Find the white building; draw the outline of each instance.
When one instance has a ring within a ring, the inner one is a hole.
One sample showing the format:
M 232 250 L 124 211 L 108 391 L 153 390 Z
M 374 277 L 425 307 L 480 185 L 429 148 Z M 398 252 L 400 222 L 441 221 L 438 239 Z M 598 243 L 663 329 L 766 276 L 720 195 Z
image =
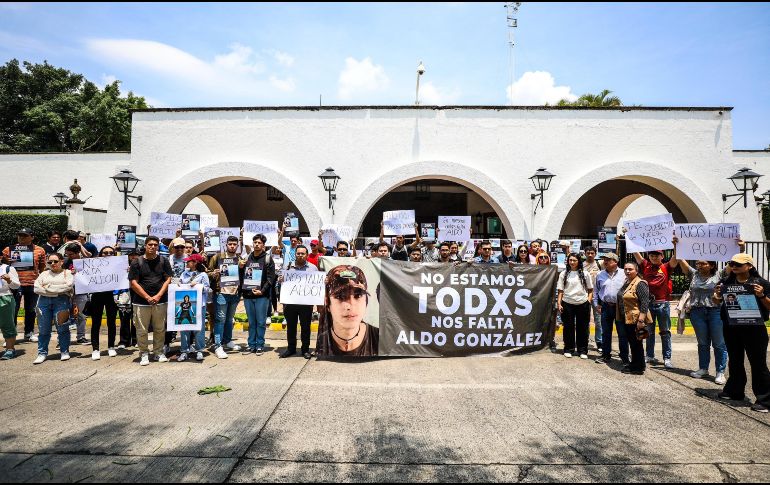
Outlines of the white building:
M 0 195 L 0 207 L 54 209 L 52 194 L 66 189 L 76 177 L 87 200 L 83 226 L 91 232 L 114 233 L 118 224 L 147 225 L 151 211 L 181 213 L 194 199 L 204 204 L 211 213 L 219 214 L 221 226 L 240 226 L 243 219 L 279 219 L 285 211 L 297 210 L 303 220 L 302 229 L 314 235 L 325 222 L 358 227 L 360 236 L 377 236 L 382 209 L 415 209 L 423 223 L 438 215 L 479 215 L 478 234 L 495 237 L 497 218 L 509 238 L 554 240 L 562 236 L 595 238 L 598 225 L 616 225 L 628 208 L 645 195 L 654 198 L 680 222 L 740 222 L 744 240 L 764 240 L 756 204 L 749 193 L 748 209 L 740 202 L 723 214 L 734 199 L 723 202 L 722 195 L 737 192 L 728 178 L 744 165 L 763 175 L 757 195 L 770 186 L 770 151 L 732 151 L 731 108 L 651 108 L 647 107 L 591 108 L 474 106 L 442 107 L 312 107 L 153 109 L 133 113 L 131 153 L 0 155 L 0 168 L 6 175 Z M 126 167 L 140 180 L 134 195 L 142 195 L 141 218 L 130 205 L 124 211 L 124 200 L 110 177 Z M 544 196 L 544 206 L 534 213 L 532 176 L 540 166 L 556 175 Z M 340 176 L 333 212 L 318 176 L 329 166 Z M 284 201 L 267 201 L 269 186 L 285 195 Z

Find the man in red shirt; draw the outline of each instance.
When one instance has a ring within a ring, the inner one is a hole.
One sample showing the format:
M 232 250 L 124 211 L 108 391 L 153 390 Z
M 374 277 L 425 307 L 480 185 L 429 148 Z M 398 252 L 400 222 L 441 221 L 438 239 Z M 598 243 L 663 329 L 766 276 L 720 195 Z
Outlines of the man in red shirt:
M 679 264 L 674 254 L 666 264 L 663 260 L 663 253 L 659 251 L 648 251 L 649 260 L 642 257 L 641 253 L 634 253 L 634 257 L 639 265 L 641 275 L 647 282 L 654 302 L 650 304 L 650 311 L 652 315 L 652 321 L 646 346 L 646 363 L 657 363 L 654 355 L 655 339 L 655 325 L 657 321 L 661 338 L 664 363 L 665 368 L 674 368 L 671 361 L 672 353 L 670 306 L 669 302 L 671 298 L 672 284 L 670 273 Z
M 310 241 L 311 251 L 307 257 L 307 261 L 317 267 L 319 266 L 319 257 L 325 255 L 325 247 L 317 240 Z

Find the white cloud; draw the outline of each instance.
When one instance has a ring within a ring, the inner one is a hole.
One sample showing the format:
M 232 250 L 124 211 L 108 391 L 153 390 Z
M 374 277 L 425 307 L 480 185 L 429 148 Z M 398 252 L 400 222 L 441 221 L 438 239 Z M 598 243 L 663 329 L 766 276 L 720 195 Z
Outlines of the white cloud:
M 375 65 L 369 57 L 359 61 L 349 56 L 345 61 L 345 67 L 340 74 L 338 82 L 338 97 L 344 100 L 348 100 L 358 95 L 376 92 L 386 89 L 389 85 L 390 81 L 381 65 Z
M 114 68 L 135 70 L 141 75 L 158 76 L 179 85 L 180 89 L 189 89 L 191 97 L 205 96 L 210 103 L 244 103 L 256 101 L 279 92 L 284 93 L 295 90 L 294 79 L 280 79 L 268 72 L 259 55 L 255 53 L 251 47 L 236 43 L 231 45 L 228 52 L 215 56 L 212 61 L 203 60 L 187 52 L 167 44 L 153 41 L 132 39 L 102 39 L 85 40 L 86 49 L 101 62 Z
M 461 92 L 457 89 L 450 91 L 436 87 L 430 80 L 424 83 L 421 83 L 419 92 L 420 104 L 425 105 L 440 105 L 438 106 L 456 104 Z
M 578 96 L 572 93 L 570 86 L 556 86 L 554 77 L 549 72 L 541 71 L 525 72 L 519 80 L 507 87 L 507 96 L 509 101 L 515 105 L 534 105 L 555 104 L 562 99 L 567 99 L 571 101 L 577 100 Z
M 106 86 L 111 84 L 117 80 L 118 80 L 116 76 L 112 74 L 102 74 L 99 81 L 95 81 L 94 84 L 96 84 L 100 89 L 104 89 Z
M 294 57 L 287 53 L 275 50 L 270 50 L 266 52 L 268 52 L 277 62 L 283 66 L 287 67 L 291 67 L 294 65 L 295 59 Z

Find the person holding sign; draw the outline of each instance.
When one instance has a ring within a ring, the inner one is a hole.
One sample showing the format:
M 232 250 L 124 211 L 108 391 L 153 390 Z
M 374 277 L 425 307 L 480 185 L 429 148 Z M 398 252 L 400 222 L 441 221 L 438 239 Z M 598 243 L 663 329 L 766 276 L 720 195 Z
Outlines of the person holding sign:
M 654 298 L 654 303 L 649 307 L 652 318 L 650 333 L 646 343 L 646 362 L 655 363 L 655 326 L 657 322 L 661 338 L 664 363 L 665 368 L 673 368 L 672 359 L 670 302 L 672 289 L 671 271 L 679 265 L 675 252 L 668 262 L 663 261 L 663 252 L 658 250 L 652 250 L 647 252 L 649 259 L 645 259 L 639 252 L 633 253 L 643 278 L 649 285 L 650 291 Z M 627 232 L 624 227 L 623 233 Z
M 234 318 L 237 307 L 241 300 L 240 289 L 240 273 L 246 264 L 245 260 L 240 258 L 237 252 L 240 239 L 236 236 L 228 236 L 225 253 L 213 255 L 209 260 L 209 270 L 208 274 L 215 294 L 216 317 L 213 330 L 215 354 L 219 359 L 226 359 L 228 355 L 225 350 L 241 351 L 241 347 L 232 341 Z
M 253 251 L 248 257 L 245 264 L 246 271 L 243 283 L 242 294 L 249 323 L 248 347 L 243 354 L 250 354 L 263 355 L 264 339 L 266 329 L 267 312 L 270 304 L 270 289 L 274 286 L 276 272 L 274 260 L 265 250 L 266 237 L 262 234 L 256 234 L 253 238 Z
M 564 328 L 563 336 L 564 340 L 564 356 L 570 359 L 577 349 L 581 359 L 588 359 L 588 347 L 590 312 L 590 302 L 592 298 L 593 285 L 590 275 L 583 268 L 583 264 L 578 254 L 570 254 L 567 259 L 567 264 L 564 272 L 557 280 L 558 300 L 558 308 L 561 315 Z
M 297 328 L 297 321 L 299 320 L 301 332 L 301 353 L 305 359 L 310 359 L 311 355 L 309 347 L 310 343 L 312 312 L 313 314 L 313 305 L 285 304 L 283 308 L 287 327 L 287 350 L 280 355 L 282 359 L 296 354 Z M 308 261 L 308 251 L 305 246 L 299 245 L 296 251 L 296 260 L 289 265 L 288 270 L 312 272 L 318 272 L 318 267 Z
M 197 285 L 202 285 L 203 288 L 202 293 L 203 301 L 207 303 L 210 298 L 211 292 L 209 280 L 204 262 L 204 257 L 199 254 L 194 254 L 185 258 L 186 268 L 179 279 L 182 284 L 189 284 L 192 289 Z M 200 316 L 201 328 L 194 331 L 181 331 L 181 353 L 177 360 L 180 362 L 186 360 L 189 353 L 192 353 L 191 340 L 193 332 L 195 336 L 196 361 L 204 361 L 203 349 L 206 347 L 205 332 L 206 304 L 202 304 L 202 315 Z M 188 318 L 191 323 L 196 323 L 196 316 L 194 315 L 195 307 L 189 303 L 189 297 L 185 295 L 185 300 L 180 306 L 180 314 L 178 318 Z
M 752 389 L 757 401 L 751 408 L 755 412 L 767 413 L 770 409 L 770 371 L 767 364 L 768 335 L 765 323 L 770 317 L 770 282 L 761 277 L 755 267 L 753 257 L 743 252 L 734 256 L 729 263 L 732 272 L 716 286 L 712 299 L 714 303 L 721 305 L 720 314 L 723 324 L 725 341 L 729 358 L 729 376 L 723 390 L 717 397 L 727 400 L 744 400 L 747 378 L 744 363 L 746 357 L 749 361 L 752 377 Z M 725 297 L 733 299 L 732 304 L 728 305 Z
M 113 291 L 105 291 L 91 294 L 90 313 L 92 320 L 91 334 L 92 354 L 92 360 L 100 360 L 100 348 L 99 337 L 103 313 L 106 311 L 108 334 L 108 353 L 109 357 L 114 357 L 118 355 L 115 349 L 115 341 L 117 333 L 116 323 L 118 310 L 114 297 Z M 110 257 L 115 256 L 116 250 L 110 246 L 104 246 L 99 253 L 99 257 Z
M 17 244 L 3 249 L 2 254 L 2 262 L 10 265 L 16 269 L 20 282 L 20 289 L 14 292 L 15 306 L 15 314 L 17 318 L 23 298 L 25 312 L 24 323 L 24 339 L 31 342 L 37 342 L 38 338 L 34 333 L 34 329 L 38 296 L 34 291 L 34 283 L 41 273 L 46 270 L 46 254 L 43 248 L 34 244 L 34 239 L 32 230 L 28 228 L 22 228 L 17 231 Z M 12 249 L 26 254 L 26 257 L 12 261 L 10 257 Z
M 650 304 L 650 290 L 647 281 L 640 277 L 638 264 L 634 262 L 627 262 L 624 267 L 624 272 L 626 276 L 626 281 L 617 294 L 616 318 L 625 323 L 625 331 L 631 351 L 631 361 L 629 365 L 623 368 L 621 372 L 626 374 L 643 375 L 646 367 L 642 342 L 650 333 L 647 327 L 652 320 L 652 316 L 649 310 Z
M 20 285 L 19 277 L 17 272 L 14 268 L 7 264 L 0 264 L 0 330 L 5 340 L 5 351 L 0 358 L 0 360 L 9 360 L 15 357 L 16 325 L 15 300 L 14 302 L 13 291 L 18 289 Z
M 378 356 L 379 336 L 379 329 L 363 321 L 367 311 L 369 296 L 367 288 L 366 276 L 360 267 L 349 265 L 340 265 L 330 270 L 326 278 L 326 296 L 317 338 L 317 353 L 323 356 Z
M 395 235 L 395 244 L 392 249 L 392 252 L 389 247 L 390 259 L 394 260 L 407 261 L 409 258 L 409 253 L 405 246 L 405 240 L 403 235 Z M 384 239 L 385 223 L 381 220 L 381 229 L 379 241 L 381 244 L 385 242 Z M 417 239 L 409 247 L 410 249 L 417 246 Z M 417 230 L 417 223 L 415 226 L 415 232 L 419 232 Z
M 46 360 L 51 336 L 52 326 L 56 325 L 62 361 L 69 360 L 70 331 L 69 327 L 70 313 L 72 306 L 72 296 L 74 288 L 74 278 L 71 272 L 63 268 L 64 258 L 58 254 L 52 254 L 47 257 L 51 269 L 42 272 L 35 281 L 34 286 L 35 293 L 40 296 L 37 308 L 39 319 L 38 323 L 40 332 L 38 343 L 38 355 L 33 364 L 41 364 Z

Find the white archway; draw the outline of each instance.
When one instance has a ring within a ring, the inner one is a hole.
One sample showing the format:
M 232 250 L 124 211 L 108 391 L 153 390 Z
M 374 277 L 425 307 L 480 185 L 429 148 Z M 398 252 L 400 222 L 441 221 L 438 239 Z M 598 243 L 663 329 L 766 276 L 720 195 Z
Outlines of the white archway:
M 647 162 L 629 161 L 606 164 L 596 168 L 579 178 L 565 189 L 561 194 L 555 194 L 557 202 L 549 213 L 544 236 L 548 239 L 556 239 L 570 211 L 580 198 L 595 186 L 607 180 L 627 180 L 641 182 L 661 192 L 675 203 L 689 221 L 708 221 L 715 222 L 720 219 L 721 211 L 716 208 L 710 198 L 691 180 L 684 175 L 666 166 Z M 688 190 L 686 194 L 682 189 Z M 601 204 L 602 200 L 595 203 Z
M 478 170 L 456 162 L 436 161 L 423 161 L 399 167 L 379 177 L 362 191 L 349 210 L 345 224 L 358 230 L 369 212 L 378 200 L 395 188 L 414 181 L 428 178 L 446 180 L 462 185 L 472 190 L 482 197 L 497 213 L 507 233 L 510 238 L 525 238 L 529 236 L 525 222 L 519 207 L 506 191 L 491 178 Z
M 321 218 L 317 209 L 301 188 L 283 174 L 265 165 L 239 162 L 225 162 L 214 164 L 186 173 L 170 184 L 154 203 L 151 211 L 178 213 L 195 197 L 211 187 L 225 182 L 248 179 L 262 182 L 270 185 L 279 190 L 294 203 L 307 224 L 311 234 L 316 234 L 321 226 Z M 224 176 L 221 174 L 239 174 Z M 146 217 L 149 222 L 149 210 Z M 228 221 L 236 224 L 240 221 Z

